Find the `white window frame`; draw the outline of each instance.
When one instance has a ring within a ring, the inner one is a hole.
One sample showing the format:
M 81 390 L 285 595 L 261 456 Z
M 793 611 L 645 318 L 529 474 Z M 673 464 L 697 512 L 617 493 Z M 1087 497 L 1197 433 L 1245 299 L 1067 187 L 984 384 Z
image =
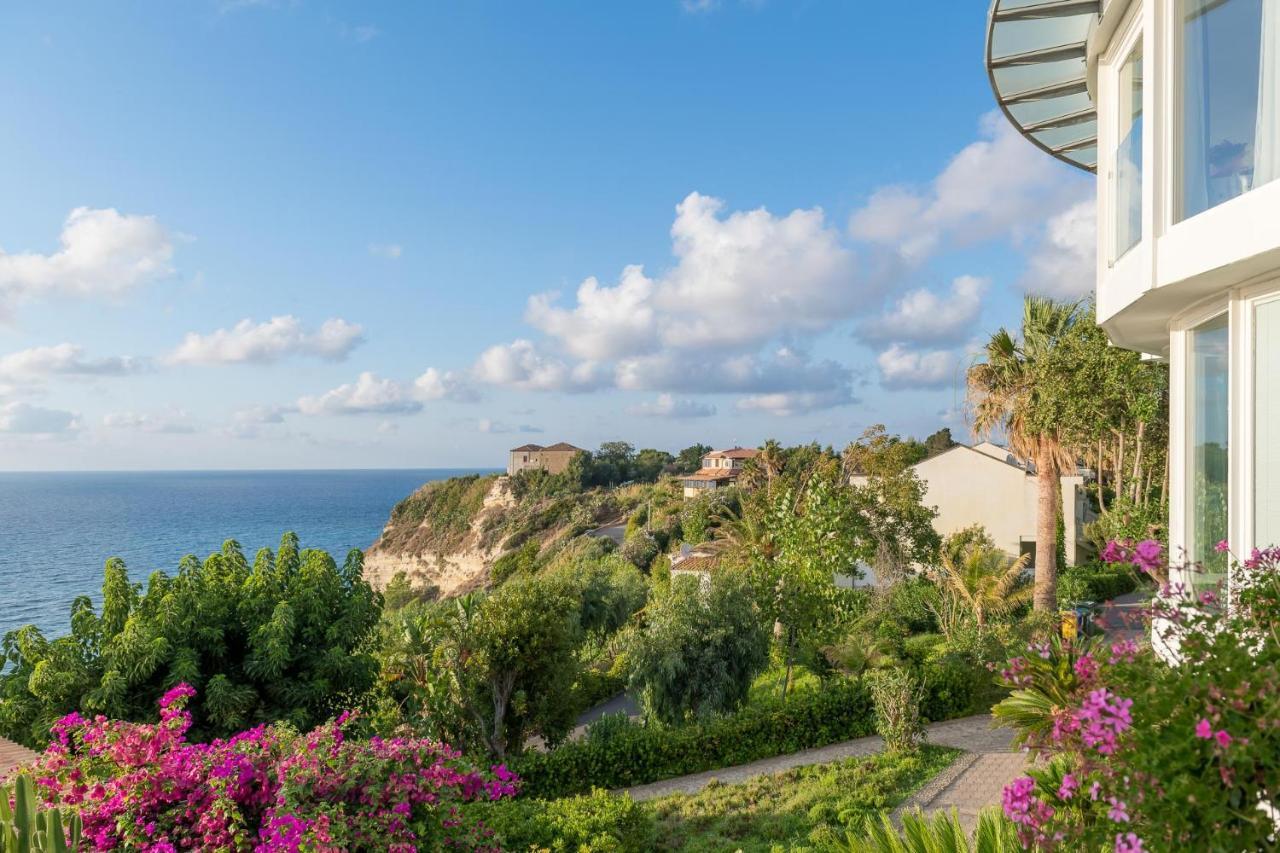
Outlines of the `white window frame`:
M 1149 229 L 1148 186 L 1152 178 L 1148 173 L 1151 168 L 1148 119 L 1151 113 L 1151 100 L 1148 81 L 1150 53 L 1145 35 L 1143 4 L 1135 2 L 1126 13 L 1126 18 L 1119 31 L 1100 58 L 1100 78 L 1103 87 L 1099 103 L 1111 105 L 1110 109 L 1099 112 L 1099 174 L 1106 176 L 1100 181 L 1102 202 L 1098 219 L 1103 227 L 1102 254 L 1106 269 L 1114 268 L 1130 256 L 1137 256 L 1150 237 Z M 1119 132 L 1120 72 L 1128 58 L 1140 45 L 1143 59 L 1143 115 L 1142 236 L 1140 241 L 1122 253 L 1118 251 L 1116 236 L 1118 197 L 1116 151 L 1120 141 Z
M 1236 497 L 1238 479 L 1235 468 L 1235 447 L 1239 407 L 1235 398 L 1237 372 L 1236 327 L 1231 294 L 1223 293 L 1193 307 L 1172 319 L 1170 336 L 1170 371 L 1169 524 L 1170 560 L 1178 567 L 1193 554 L 1192 532 L 1194 528 L 1190 518 L 1189 494 L 1190 446 L 1188 439 L 1189 362 L 1191 335 L 1195 328 L 1224 314 L 1228 314 L 1228 382 L 1229 386 L 1228 437 L 1228 529 L 1231 545 L 1236 548 L 1235 524 L 1239 516 Z M 1192 578 L 1180 569 L 1172 573 L 1171 580 L 1180 581 L 1190 587 Z
M 1233 429 L 1232 441 L 1238 441 L 1239 453 L 1231 452 L 1230 475 L 1239 485 L 1238 489 L 1233 484 L 1232 491 L 1240 511 L 1230 522 L 1233 533 L 1233 549 L 1239 556 L 1254 548 L 1280 543 L 1258 542 L 1255 538 L 1255 491 L 1254 448 L 1256 405 L 1254 390 L 1256 377 L 1255 362 L 1256 309 L 1259 305 L 1280 300 L 1280 280 L 1272 279 L 1240 288 L 1233 300 L 1235 312 L 1232 318 L 1232 369 L 1232 404 L 1242 415 Z

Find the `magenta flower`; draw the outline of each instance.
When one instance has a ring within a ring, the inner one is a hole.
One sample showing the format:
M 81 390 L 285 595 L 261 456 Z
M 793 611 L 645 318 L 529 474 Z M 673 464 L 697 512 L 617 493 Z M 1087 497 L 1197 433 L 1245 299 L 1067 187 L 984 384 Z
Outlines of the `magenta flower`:
M 1196 726 L 1195 731 L 1196 737 L 1202 739 L 1211 739 L 1213 735 L 1213 731 L 1210 722 L 1206 719 L 1202 718 Z
M 1122 835 L 1118 833 L 1115 839 L 1115 845 L 1114 849 L 1115 853 L 1144 853 L 1145 849 L 1142 840 L 1134 833 L 1130 832 Z
M 1219 553 L 1227 552 L 1230 550 L 1230 546 L 1227 540 L 1223 539 L 1216 543 L 1214 547 L 1215 551 Z
M 1129 822 L 1129 817 L 1126 804 L 1114 797 L 1109 798 L 1110 807 L 1108 813 L 1108 818 L 1114 822 L 1125 823 Z
M 1071 774 L 1067 772 L 1064 776 L 1058 791 L 1058 796 L 1064 800 L 1068 800 L 1072 798 L 1078 789 L 1079 784 L 1075 777 Z
M 1148 573 L 1154 572 L 1161 567 L 1163 560 L 1163 549 L 1159 542 L 1155 540 L 1148 539 L 1138 543 L 1134 548 L 1133 559 L 1134 564 L 1141 570 Z
M 1219 746 L 1225 749 L 1231 744 L 1232 739 L 1228 732 L 1224 730 L 1220 730 L 1213 736 Z

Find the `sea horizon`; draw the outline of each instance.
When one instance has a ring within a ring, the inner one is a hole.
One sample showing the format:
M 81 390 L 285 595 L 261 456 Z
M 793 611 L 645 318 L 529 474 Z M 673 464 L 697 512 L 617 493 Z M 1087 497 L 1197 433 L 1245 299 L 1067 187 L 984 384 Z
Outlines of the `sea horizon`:
M 396 503 L 425 483 L 470 474 L 495 473 L 502 469 L 465 467 L 439 468 L 180 469 L 100 471 L 0 471 L 0 636 L 21 625 L 34 624 L 50 637 L 68 632 L 70 607 L 76 596 L 87 595 L 99 606 L 103 565 L 112 556 L 125 560 L 131 582 L 142 583 L 157 569 L 173 574 L 181 558 L 190 553 L 202 559 L 220 548 L 226 539 L 237 539 L 250 561 L 261 547 L 276 548 L 283 532 L 296 532 L 303 547 L 324 549 L 340 563 L 353 547 L 364 551 L 376 540 Z

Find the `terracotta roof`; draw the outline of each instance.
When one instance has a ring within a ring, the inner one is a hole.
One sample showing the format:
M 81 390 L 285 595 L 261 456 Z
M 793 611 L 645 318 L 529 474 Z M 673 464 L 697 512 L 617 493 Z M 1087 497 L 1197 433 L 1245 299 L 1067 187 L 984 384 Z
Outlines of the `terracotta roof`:
M 564 442 L 561 442 L 541 449 L 545 451 L 562 451 L 585 452 L 580 448 Z
M 23 746 L 0 737 L 0 779 L 2 779 L 18 766 L 32 762 L 38 757 L 35 752 Z
M 680 478 L 684 481 L 713 481 L 729 479 L 735 479 L 742 473 L 741 469 L 723 468 L 703 468 L 694 473 Z
M 713 570 L 720 562 L 720 554 L 705 554 L 695 553 L 671 565 L 671 572 L 701 572 Z
M 708 457 L 717 458 L 742 459 L 749 459 L 754 458 L 759 455 L 759 451 L 755 449 L 736 447 L 726 450 L 714 451 L 708 454 Z
M 534 444 L 528 444 L 514 448 L 509 452 L 523 452 L 540 451 L 544 449 L 542 446 Z

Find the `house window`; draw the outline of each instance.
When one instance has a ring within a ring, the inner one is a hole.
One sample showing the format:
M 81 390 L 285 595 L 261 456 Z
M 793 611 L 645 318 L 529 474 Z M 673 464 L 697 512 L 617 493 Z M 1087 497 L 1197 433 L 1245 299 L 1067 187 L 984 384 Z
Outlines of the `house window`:
M 1280 299 L 1271 299 L 1256 305 L 1254 311 L 1253 372 L 1254 396 L 1253 461 L 1253 512 L 1254 518 L 1253 545 L 1264 547 L 1280 544 Z
M 1229 340 L 1228 315 L 1222 314 L 1188 332 L 1187 375 L 1187 457 L 1189 558 L 1203 569 L 1192 577 L 1195 585 L 1213 585 L 1222 578 L 1226 563 L 1226 554 L 1218 552 L 1214 546 L 1228 536 L 1228 458 Z
M 1280 80 L 1280 4 L 1273 0 L 1179 0 L 1181 90 L 1178 129 L 1180 168 L 1178 220 L 1189 218 L 1274 179 L 1280 172 L 1280 101 L 1277 97 Z
M 1141 45 L 1137 45 L 1120 67 L 1118 78 L 1118 97 L 1119 111 L 1118 134 L 1119 141 L 1115 154 L 1114 178 L 1115 182 L 1114 201 L 1114 258 L 1118 258 L 1140 242 L 1142 235 L 1143 65 Z

